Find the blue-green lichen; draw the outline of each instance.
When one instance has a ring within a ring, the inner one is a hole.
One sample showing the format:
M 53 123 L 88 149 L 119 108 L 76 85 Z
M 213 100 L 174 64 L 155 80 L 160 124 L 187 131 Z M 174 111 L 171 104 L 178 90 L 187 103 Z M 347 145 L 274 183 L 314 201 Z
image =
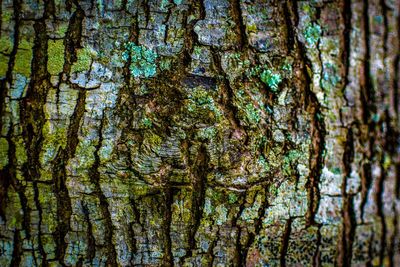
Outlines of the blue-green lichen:
M 336 65 L 330 63 L 326 63 L 324 64 L 323 73 L 323 79 L 321 80 L 321 84 L 325 91 L 328 92 L 332 89 L 338 85 L 341 79 L 339 75 L 338 74 L 338 69 L 336 66 Z
M 319 40 L 321 36 L 322 30 L 320 25 L 316 23 L 310 23 L 306 28 L 304 31 L 304 37 L 307 43 L 311 46 L 317 43 Z
M 138 46 L 133 42 L 129 42 L 125 44 L 125 50 L 122 54 L 122 58 L 125 62 L 130 60 L 130 64 L 129 69 L 131 74 L 136 78 L 143 77 L 147 78 L 150 77 L 154 77 L 156 73 L 157 65 L 156 61 L 158 56 L 156 52 L 149 49 L 143 46 Z
M 151 119 L 150 119 L 146 117 L 144 117 L 141 122 L 142 122 L 143 126 L 147 127 L 145 128 L 150 128 L 152 127 L 152 123 Z
M 260 74 L 260 78 L 262 82 L 266 84 L 270 89 L 272 92 L 276 92 L 279 88 L 279 84 L 282 82 L 282 78 L 280 74 L 278 73 L 276 73 L 268 69 L 266 69 Z
M 246 116 L 250 123 L 255 124 L 259 123 L 261 119 L 261 115 L 260 110 L 256 108 L 253 104 L 249 103 L 245 106 L 245 110 Z

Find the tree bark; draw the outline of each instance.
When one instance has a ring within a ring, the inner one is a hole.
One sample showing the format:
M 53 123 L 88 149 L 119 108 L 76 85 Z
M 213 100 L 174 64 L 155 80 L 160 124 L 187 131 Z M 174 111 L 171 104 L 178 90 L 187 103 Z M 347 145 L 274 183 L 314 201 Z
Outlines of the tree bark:
M 275 0 L 186 0 L 48 1 L 2 0 L 0 4 L 0 266 L 380 266 L 400 266 L 399 247 L 400 180 L 399 133 L 399 92 L 400 2 L 393 0 L 321 0 L 317 1 Z

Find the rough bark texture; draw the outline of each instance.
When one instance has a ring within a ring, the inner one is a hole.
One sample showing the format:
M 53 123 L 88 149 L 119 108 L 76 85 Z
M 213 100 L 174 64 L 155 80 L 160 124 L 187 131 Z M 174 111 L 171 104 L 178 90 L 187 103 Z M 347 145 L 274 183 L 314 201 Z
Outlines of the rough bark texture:
M 0 7 L 0 112 L 0 266 L 350 266 L 399 266 L 400 159 L 399 154 L 399 68 L 400 2 L 395 0 L 315 0 L 311 1 L 279 0 L 174 0 L 65 1 L 2 0 Z

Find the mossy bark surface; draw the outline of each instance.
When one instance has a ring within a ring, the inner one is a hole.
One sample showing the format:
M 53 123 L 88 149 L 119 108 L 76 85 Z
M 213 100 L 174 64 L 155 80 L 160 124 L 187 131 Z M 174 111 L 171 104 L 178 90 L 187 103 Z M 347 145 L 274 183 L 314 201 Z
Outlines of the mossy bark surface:
M 0 266 L 365 266 L 400 266 L 399 248 L 400 176 L 399 112 L 400 2 L 395 0 L 276 1 L 272 0 L 187 0 L 49 1 L 1 0 L 0 8 Z

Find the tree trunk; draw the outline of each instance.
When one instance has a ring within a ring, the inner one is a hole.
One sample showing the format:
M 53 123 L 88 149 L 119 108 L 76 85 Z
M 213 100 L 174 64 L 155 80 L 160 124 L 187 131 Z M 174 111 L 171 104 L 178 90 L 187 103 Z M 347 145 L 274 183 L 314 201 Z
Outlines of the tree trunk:
M 399 154 L 399 68 L 400 2 L 395 0 L 285 0 L 146 0 L 50 1 L 2 0 L 1 4 L 0 67 L 1 88 L 0 101 L 0 266 L 359 266 L 399 266 L 400 159 Z

